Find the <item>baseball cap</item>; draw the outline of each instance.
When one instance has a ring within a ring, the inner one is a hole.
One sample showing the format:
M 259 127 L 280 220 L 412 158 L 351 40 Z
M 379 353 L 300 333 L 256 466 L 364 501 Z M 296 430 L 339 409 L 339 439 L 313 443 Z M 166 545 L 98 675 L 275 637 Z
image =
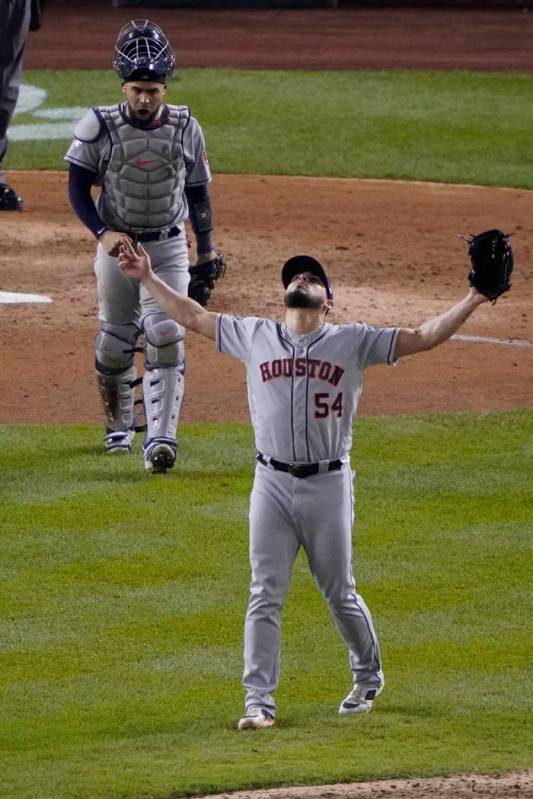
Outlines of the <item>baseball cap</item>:
M 304 255 L 299 255 L 291 258 L 283 265 L 281 276 L 283 285 L 286 289 L 295 276 L 305 272 L 309 272 L 317 276 L 321 281 L 325 287 L 328 299 L 333 299 L 333 291 L 329 280 L 321 264 L 315 259 L 310 256 Z

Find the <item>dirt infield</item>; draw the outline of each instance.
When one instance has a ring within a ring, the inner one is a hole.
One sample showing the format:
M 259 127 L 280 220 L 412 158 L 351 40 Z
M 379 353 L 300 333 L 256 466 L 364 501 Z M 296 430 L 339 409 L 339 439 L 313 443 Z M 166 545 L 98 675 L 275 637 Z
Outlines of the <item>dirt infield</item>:
M 211 795 L 208 799 L 441 799 L 523 799 L 533 796 L 533 772 L 528 772 L 490 777 L 475 775 L 462 775 L 444 778 L 378 781 L 371 783 L 357 783 L 341 785 L 332 785 L 297 787 L 252 791 L 241 791 L 230 794 Z
M 406 358 L 397 369 L 379 368 L 368 370 L 360 412 L 368 414 L 390 414 L 469 409 L 480 412 L 530 405 L 533 380 L 532 347 L 522 345 L 533 341 L 533 284 L 528 266 L 533 245 L 533 192 L 424 184 L 305 178 L 218 176 L 211 187 L 217 219 L 217 243 L 226 255 L 229 270 L 213 296 L 212 309 L 236 313 L 279 317 L 283 314 L 280 265 L 295 252 L 311 253 L 323 260 L 333 279 L 336 301 L 334 320 L 413 326 L 449 306 L 466 292 L 466 246 L 455 234 L 497 226 L 512 233 L 518 263 L 511 293 L 492 305 L 482 306 L 461 332 L 480 340 L 450 342 L 432 352 Z M 3 371 L 10 376 L 3 389 L 2 422 L 100 422 L 99 401 L 94 380 L 92 341 L 96 330 L 92 238 L 73 215 L 66 199 L 66 173 L 16 173 L 16 186 L 25 198 L 27 211 L 1 217 L 6 251 L 3 258 L 2 290 L 45 293 L 53 298 L 52 305 L 0 305 L 0 319 L 18 345 L 3 351 Z M 214 351 L 211 342 L 191 334 L 187 344 L 187 393 L 183 411 L 183 421 L 248 419 L 243 365 Z M 486 339 L 511 340 L 515 343 L 489 343 Z M 20 363 L 32 363 L 32 369 L 20 369 Z

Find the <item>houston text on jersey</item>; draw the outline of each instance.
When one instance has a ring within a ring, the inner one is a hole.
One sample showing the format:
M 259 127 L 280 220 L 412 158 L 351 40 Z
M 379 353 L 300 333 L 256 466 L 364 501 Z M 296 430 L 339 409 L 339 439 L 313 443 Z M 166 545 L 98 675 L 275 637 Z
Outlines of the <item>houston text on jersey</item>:
M 330 362 L 317 359 L 300 357 L 302 358 L 288 358 L 276 359 L 272 361 L 267 361 L 259 364 L 262 380 L 266 382 L 274 378 L 283 377 L 301 377 L 306 376 L 320 379 L 326 381 L 332 385 L 337 386 L 344 372 L 343 368 Z

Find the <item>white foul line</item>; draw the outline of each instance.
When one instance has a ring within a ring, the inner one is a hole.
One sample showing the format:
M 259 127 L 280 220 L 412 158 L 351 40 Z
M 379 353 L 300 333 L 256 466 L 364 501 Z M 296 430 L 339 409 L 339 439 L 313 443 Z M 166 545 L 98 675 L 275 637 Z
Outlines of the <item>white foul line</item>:
M 503 339 L 486 337 L 456 334 L 450 338 L 454 340 L 465 341 L 469 341 L 478 343 L 497 344 L 521 347 L 533 347 L 533 342 L 516 339 Z
M 53 302 L 51 298 L 45 295 L 32 294 L 0 291 L 0 304 L 11 303 L 48 303 Z

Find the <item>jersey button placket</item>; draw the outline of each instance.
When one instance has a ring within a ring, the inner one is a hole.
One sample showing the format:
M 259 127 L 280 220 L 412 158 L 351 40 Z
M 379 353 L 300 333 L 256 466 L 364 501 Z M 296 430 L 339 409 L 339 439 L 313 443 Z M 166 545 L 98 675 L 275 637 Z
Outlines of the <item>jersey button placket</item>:
M 296 353 L 295 374 L 293 390 L 293 419 L 294 439 L 295 461 L 307 461 L 306 446 L 306 389 L 307 379 L 306 374 L 299 376 L 297 374 L 297 369 L 298 359 L 305 359 L 306 347 L 296 347 Z

